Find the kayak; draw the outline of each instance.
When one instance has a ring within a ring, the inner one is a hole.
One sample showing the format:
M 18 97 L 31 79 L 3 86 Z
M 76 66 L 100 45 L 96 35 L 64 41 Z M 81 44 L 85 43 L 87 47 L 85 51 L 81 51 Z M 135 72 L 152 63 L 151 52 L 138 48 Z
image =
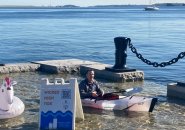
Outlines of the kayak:
M 119 98 L 118 99 L 114 99 L 108 100 L 107 99 L 103 100 L 92 99 L 86 98 L 81 100 L 82 102 L 82 106 L 96 108 L 96 109 L 113 110 L 124 110 L 133 111 L 140 112 L 138 111 L 147 112 L 152 112 L 157 101 L 157 98 L 146 97 L 140 96 L 119 96 Z

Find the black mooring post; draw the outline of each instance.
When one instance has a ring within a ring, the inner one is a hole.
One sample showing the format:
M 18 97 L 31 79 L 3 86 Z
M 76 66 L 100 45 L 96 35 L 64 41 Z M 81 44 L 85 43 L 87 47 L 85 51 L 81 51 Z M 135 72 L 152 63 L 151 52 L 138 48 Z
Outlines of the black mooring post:
M 123 72 L 136 71 L 136 69 L 133 69 L 127 68 L 126 62 L 127 54 L 127 46 L 130 41 L 130 38 L 122 37 L 116 37 L 115 39 L 114 37 L 115 49 L 116 49 L 115 54 L 115 64 L 114 66 L 110 68 L 111 67 L 109 67 L 104 68 L 109 71 L 118 72 Z
M 127 49 L 128 39 L 124 37 L 116 37 L 115 39 L 114 37 L 115 49 L 116 49 L 115 52 L 115 66 L 114 64 L 113 68 L 118 69 L 123 69 L 127 67 L 126 63 L 127 53 Z

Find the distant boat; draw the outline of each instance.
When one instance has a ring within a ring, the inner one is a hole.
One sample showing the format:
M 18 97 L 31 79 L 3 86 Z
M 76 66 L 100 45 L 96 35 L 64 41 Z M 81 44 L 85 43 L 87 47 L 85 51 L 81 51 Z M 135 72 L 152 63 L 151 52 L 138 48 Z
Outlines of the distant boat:
M 160 9 L 154 5 L 156 4 L 152 4 L 151 0 L 150 1 L 149 6 L 148 6 L 144 8 L 146 12 L 147 11 L 156 11 Z
M 145 11 L 155 11 L 159 10 L 159 8 L 155 6 L 147 6 L 146 8 L 145 6 Z

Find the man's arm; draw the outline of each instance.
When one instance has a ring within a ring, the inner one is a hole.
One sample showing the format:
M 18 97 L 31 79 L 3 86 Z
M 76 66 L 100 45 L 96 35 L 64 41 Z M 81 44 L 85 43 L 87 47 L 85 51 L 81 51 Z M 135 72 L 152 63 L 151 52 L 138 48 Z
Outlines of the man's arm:
M 104 93 L 103 89 L 101 89 L 97 81 L 95 81 L 96 86 L 97 86 L 96 90 L 98 95 L 100 96 L 101 94 L 101 97 Z

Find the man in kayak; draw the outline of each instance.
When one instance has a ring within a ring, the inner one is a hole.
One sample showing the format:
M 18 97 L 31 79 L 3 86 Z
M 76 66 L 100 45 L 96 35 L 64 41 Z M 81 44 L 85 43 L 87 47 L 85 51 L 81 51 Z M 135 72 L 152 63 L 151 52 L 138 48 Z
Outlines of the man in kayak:
M 98 97 L 98 96 L 102 96 L 104 93 L 102 89 L 100 87 L 98 83 L 94 78 L 94 70 L 88 70 L 86 74 L 86 78 L 80 82 L 79 87 L 80 95 L 82 99 L 87 98 L 94 98 L 94 99 Z

